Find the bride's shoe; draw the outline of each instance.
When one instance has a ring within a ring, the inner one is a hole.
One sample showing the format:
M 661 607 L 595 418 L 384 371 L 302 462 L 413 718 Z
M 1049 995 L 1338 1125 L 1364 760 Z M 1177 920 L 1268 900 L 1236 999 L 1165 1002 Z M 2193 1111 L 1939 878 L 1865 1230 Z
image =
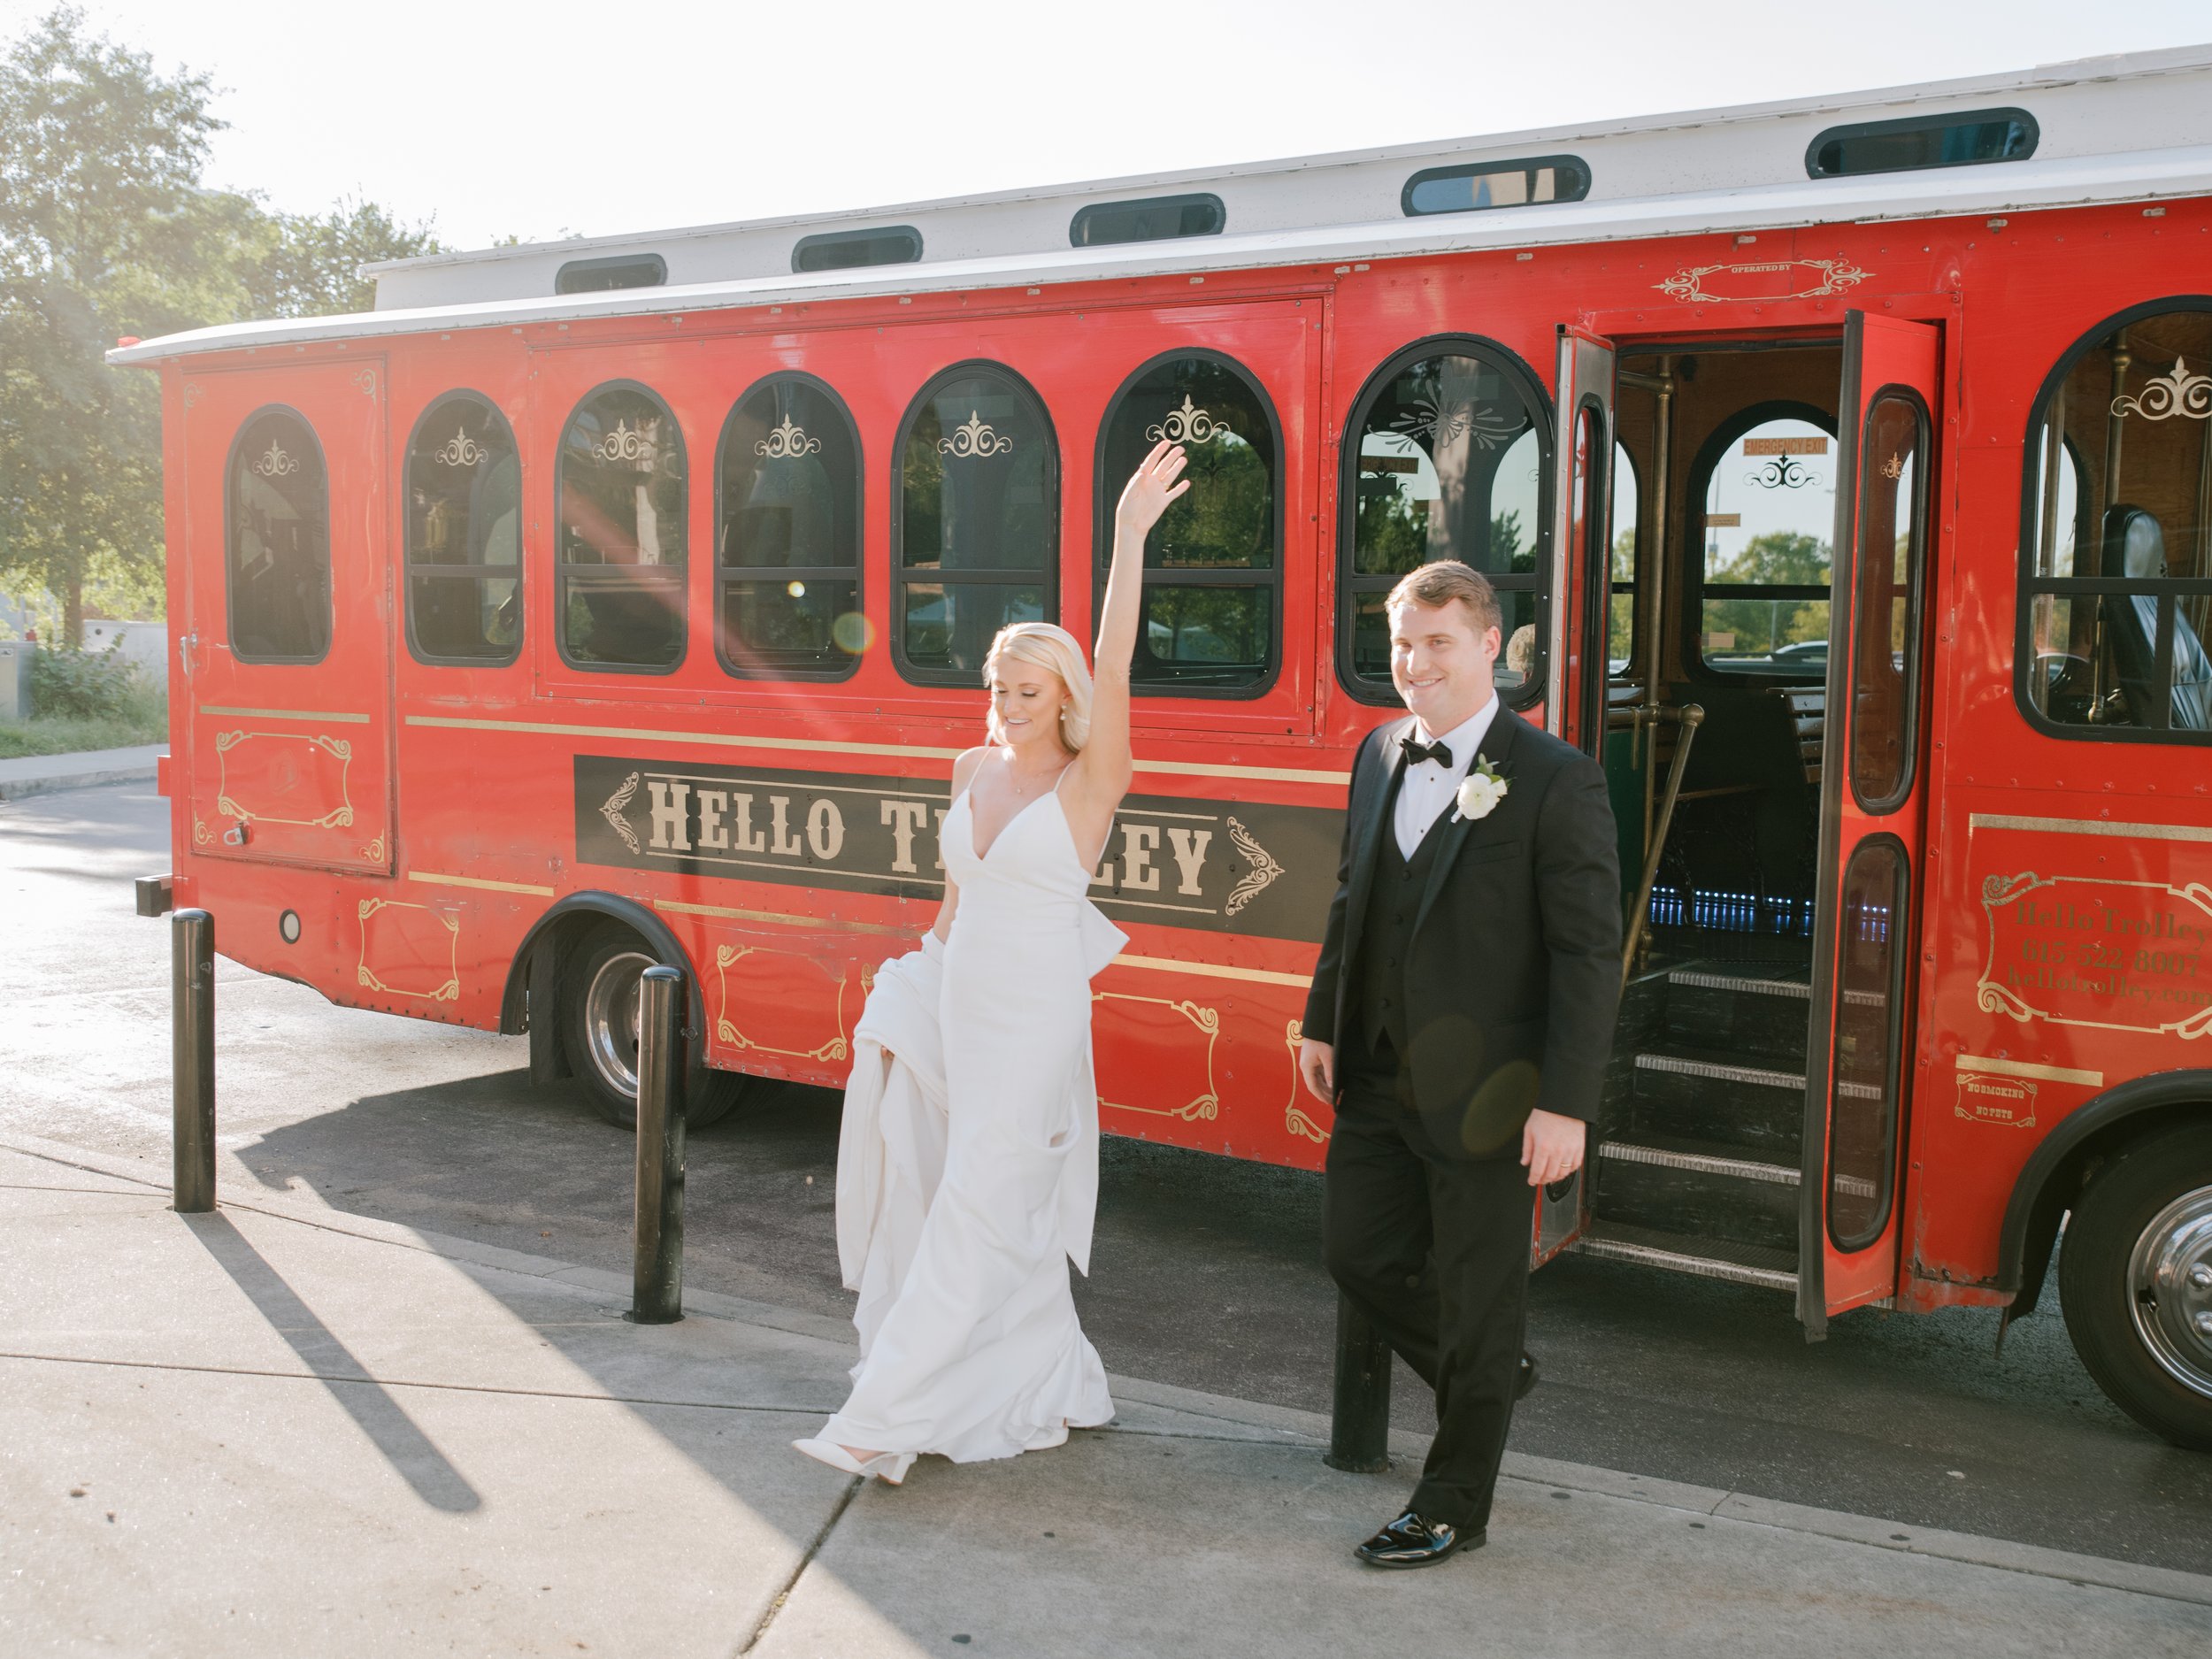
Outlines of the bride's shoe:
M 849 1474 L 864 1476 L 873 1475 L 892 1486 L 901 1485 L 917 1454 L 884 1452 L 864 1460 L 856 1457 L 841 1445 L 819 1439 L 803 1439 L 793 1441 L 795 1448 L 823 1463 Z

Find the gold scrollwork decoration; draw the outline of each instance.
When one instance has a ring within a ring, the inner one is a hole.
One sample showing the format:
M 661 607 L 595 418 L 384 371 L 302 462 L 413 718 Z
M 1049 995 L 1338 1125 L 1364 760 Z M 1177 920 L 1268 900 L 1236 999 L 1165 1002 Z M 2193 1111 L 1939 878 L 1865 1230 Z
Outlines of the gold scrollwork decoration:
M 941 439 L 937 447 L 940 453 L 960 458 L 988 457 L 1008 453 L 1016 446 L 1011 435 L 999 434 L 990 424 L 980 421 L 979 411 L 972 410 L 970 421 L 955 428 L 953 435 Z
M 1302 1019 L 1292 1018 L 1286 1022 L 1285 1041 L 1290 1056 L 1291 1073 L 1290 1094 L 1285 1108 L 1286 1128 L 1293 1134 L 1318 1145 L 1325 1145 L 1331 1137 L 1331 1131 L 1325 1129 L 1303 1110 L 1301 1102 L 1302 1081 L 1299 1065 L 1299 1051 L 1302 1040 Z
M 458 999 L 457 956 L 458 916 L 426 906 L 380 897 L 361 899 L 357 905 L 357 918 L 360 926 L 360 945 L 357 965 L 357 982 L 361 987 L 386 995 L 437 1002 L 450 1002 Z M 420 911 L 429 916 L 444 929 L 447 946 L 446 978 L 429 990 L 412 990 L 387 984 L 368 964 L 370 919 L 384 910 Z
M 2151 379 L 2137 394 L 2116 397 L 2110 407 L 2115 416 L 2137 415 L 2148 421 L 2160 421 L 2177 416 L 2190 419 L 2212 419 L 2212 374 L 2190 373 L 2178 357 L 2169 374 Z
M 1890 457 L 1878 468 L 1882 476 L 1893 481 L 1901 479 L 1904 470 L 1904 463 L 1901 454 L 1893 452 Z
M 219 774 L 216 785 L 218 810 L 241 823 L 255 822 L 311 828 L 346 828 L 353 826 L 356 814 L 349 795 L 349 771 L 352 751 L 350 741 L 320 734 L 304 738 L 297 733 L 233 730 L 217 733 L 214 741 L 219 761 Z M 338 779 L 339 805 L 317 818 L 307 819 L 281 818 L 247 808 L 233 795 L 227 759 L 232 750 L 247 741 L 256 739 L 293 742 L 303 741 L 332 757 L 340 764 Z
M 641 852 L 641 844 L 633 827 L 621 811 L 635 795 L 640 781 L 640 772 L 632 771 L 621 785 L 598 809 L 603 817 L 615 831 L 634 856 Z
M 201 383 L 195 381 L 185 381 L 182 390 L 183 405 L 188 411 L 196 406 L 204 395 L 204 388 Z
M 196 818 L 193 827 L 193 837 L 194 844 L 198 847 L 205 847 L 213 843 L 214 836 L 204 821 Z
M 477 467 L 490 457 L 488 448 L 467 434 L 464 422 L 457 429 L 456 435 L 434 453 L 434 459 L 440 465 L 450 467 Z
M 1195 407 L 1187 391 L 1180 407 L 1169 412 L 1160 422 L 1148 427 L 1145 434 L 1147 439 L 1156 443 L 1162 441 L 1204 444 L 1226 429 L 1225 426 L 1212 418 L 1208 411 Z
M 386 860 L 384 838 L 380 835 L 360 849 L 360 855 L 365 861 L 374 864 L 383 864 Z
M 1235 917 L 1255 898 L 1284 873 L 1284 869 L 1233 815 L 1226 819 L 1233 844 L 1252 867 L 1228 895 L 1224 911 L 1230 917 Z
M 349 379 L 349 383 L 367 396 L 374 397 L 377 390 L 377 374 L 374 369 L 365 367 L 356 372 Z
M 1824 297 L 1852 288 L 1874 275 L 1848 260 L 1798 259 L 1747 264 L 1716 264 L 1679 269 L 1676 274 L 1651 286 L 1677 302 L 1686 303 L 1727 303 L 1751 300 L 1772 302 Z M 1773 275 L 1796 268 L 1818 275 L 1819 281 L 1792 293 L 1715 293 L 1705 288 L 1706 280 L 1714 276 Z
M 716 1033 L 718 1041 L 743 1050 L 818 1062 L 841 1061 L 849 1057 L 849 1040 L 844 1010 L 846 989 L 852 977 L 849 970 L 841 972 L 836 983 L 835 1015 L 839 1034 L 810 1049 L 780 1048 L 749 1037 L 739 1028 L 730 1015 L 727 971 L 732 965 L 750 955 L 795 956 L 800 953 L 764 949 L 756 946 L 720 944 L 716 948 L 716 963 L 720 988 L 720 1006 L 716 1023 Z
M 821 449 L 820 441 L 807 434 L 787 414 L 780 423 L 754 446 L 757 454 L 770 459 L 795 458 L 817 452 Z
M 1219 1109 L 1219 1096 L 1214 1076 L 1214 1056 L 1221 1025 L 1218 1010 L 1188 1001 L 1143 996 L 1115 992 L 1094 992 L 1093 1002 L 1119 1001 L 1165 1008 L 1190 1023 L 1205 1039 L 1205 1090 L 1178 1107 L 1141 1106 L 1101 1099 L 1102 1107 L 1154 1116 L 1171 1117 L 1184 1122 L 1217 1120 Z
M 273 438 L 268 450 L 253 463 L 253 471 L 263 477 L 273 479 L 288 476 L 298 471 L 299 462 L 282 449 L 278 441 Z

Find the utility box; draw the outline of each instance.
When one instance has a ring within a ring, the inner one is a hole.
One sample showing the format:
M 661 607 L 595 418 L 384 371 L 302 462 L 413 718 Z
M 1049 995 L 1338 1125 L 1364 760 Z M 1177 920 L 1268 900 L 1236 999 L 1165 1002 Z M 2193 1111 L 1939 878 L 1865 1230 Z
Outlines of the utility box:
M 39 647 L 28 641 L 0 641 L 0 719 L 17 720 L 28 718 L 32 713 L 32 665 Z

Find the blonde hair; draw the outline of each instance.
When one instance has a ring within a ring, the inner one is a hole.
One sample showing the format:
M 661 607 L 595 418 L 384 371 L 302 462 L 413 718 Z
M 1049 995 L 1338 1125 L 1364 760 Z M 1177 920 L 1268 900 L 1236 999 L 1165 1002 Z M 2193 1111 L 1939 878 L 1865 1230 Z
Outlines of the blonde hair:
M 1059 728 L 1064 742 L 1071 752 L 1079 752 L 1088 739 L 1094 687 L 1080 645 L 1070 633 L 1054 625 L 1037 621 L 1005 625 L 995 636 L 983 664 L 983 680 L 987 688 L 1002 662 L 1021 661 L 1047 669 L 1064 681 L 1068 703 L 1059 715 Z M 1006 741 L 995 703 L 988 717 L 988 736 L 995 744 Z

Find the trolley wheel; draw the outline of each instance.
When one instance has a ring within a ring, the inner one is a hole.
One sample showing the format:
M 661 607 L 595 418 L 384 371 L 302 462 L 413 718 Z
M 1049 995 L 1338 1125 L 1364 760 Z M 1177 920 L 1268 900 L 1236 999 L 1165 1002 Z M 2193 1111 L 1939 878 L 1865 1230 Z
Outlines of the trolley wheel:
M 2158 1133 L 2129 1148 L 2102 1166 L 2072 1210 L 2060 1256 L 2060 1290 L 2064 1319 L 2077 1352 L 2103 1391 L 2135 1420 L 2177 1445 L 2212 1451 L 2212 1123 L 2200 1123 Z
M 570 1061 L 600 1116 L 618 1127 L 634 1130 L 639 1083 L 638 1056 L 641 975 L 659 960 L 635 933 L 614 922 L 595 926 L 581 941 L 564 975 L 563 1025 Z M 718 1121 L 737 1104 L 751 1079 L 703 1065 L 695 1044 L 687 1078 L 687 1127 L 700 1128 Z

